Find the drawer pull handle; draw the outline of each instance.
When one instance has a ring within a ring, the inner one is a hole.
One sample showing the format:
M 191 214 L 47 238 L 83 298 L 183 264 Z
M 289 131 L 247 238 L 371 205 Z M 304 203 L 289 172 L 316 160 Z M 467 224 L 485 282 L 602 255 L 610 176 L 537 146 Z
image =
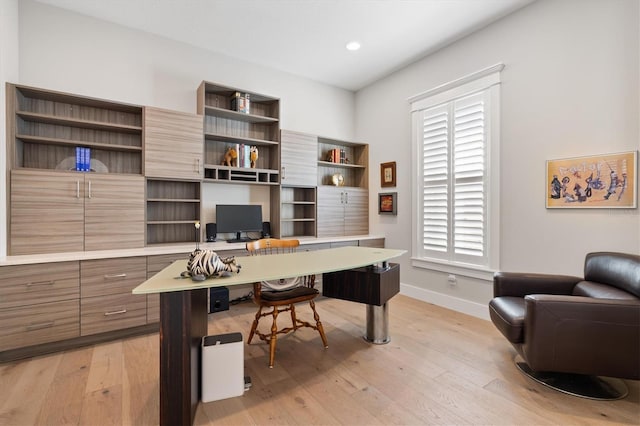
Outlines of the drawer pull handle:
M 104 316 L 110 316 L 115 315 L 124 314 L 128 311 L 125 309 L 127 308 L 116 311 L 106 312 L 105 311 Z
M 55 281 L 51 280 L 47 281 L 35 282 L 26 283 L 26 287 L 45 286 L 50 286 L 55 284 Z
M 126 278 L 127 274 L 125 273 L 122 273 L 118 274 L 105 274 L 104 277 L 106 279 L 125 278 Z
M 46 322 L 33 324 L 28 325 L 26 328 L 27 331 L 31 331 L 48 328 L 52 327 L 54 325 L 54 321 L 50 321 Z

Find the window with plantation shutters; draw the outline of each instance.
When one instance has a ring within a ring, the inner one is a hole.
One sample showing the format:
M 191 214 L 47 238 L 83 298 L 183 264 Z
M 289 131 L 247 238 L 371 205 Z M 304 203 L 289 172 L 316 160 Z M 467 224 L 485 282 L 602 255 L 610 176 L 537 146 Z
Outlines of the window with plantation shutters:
M 493 72 L 482 75 L 476 79 L 466 78 L 461 84 L 446 88 L 441 87 L 415 98 L 412 104 L 412 115 L 414 130 L 415 175 L 414 236 L 413 259 L 434 259 L 441 263 L 468 265 L 487 269 L 494 263 L 490 257 L 497 251 L 490 243 L 497 232 L 497 208 L 491 209 L 497 199 L 497 174 L 492 172 L 489 167 L 492 151 L 497 173 L 498 134 L 499 70 L 497 76 Z M 489 217 L 490 210 L 496 214 L 494 218 Z M 490 232 L 494 222 L 496 231 Z

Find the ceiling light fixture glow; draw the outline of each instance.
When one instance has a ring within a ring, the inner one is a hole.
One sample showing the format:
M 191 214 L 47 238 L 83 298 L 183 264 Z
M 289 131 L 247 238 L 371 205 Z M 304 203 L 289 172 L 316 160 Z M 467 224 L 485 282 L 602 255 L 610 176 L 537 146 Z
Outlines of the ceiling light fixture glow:
M 347 43 L 346 48 L 351 51 L 355 51 L 360 49 L 361 46 L 359 42 L 355 41 L 350 41 L 352 42 Z

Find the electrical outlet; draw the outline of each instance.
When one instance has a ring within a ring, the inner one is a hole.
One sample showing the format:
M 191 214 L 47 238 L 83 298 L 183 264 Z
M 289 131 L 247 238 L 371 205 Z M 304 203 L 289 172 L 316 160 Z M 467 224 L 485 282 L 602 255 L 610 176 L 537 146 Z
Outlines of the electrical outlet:
M 455 275 L 451 274 L 449 274 L 447 278 L 447 281 L 450 286 L 454 286 L 457 285 L 457 279 Z

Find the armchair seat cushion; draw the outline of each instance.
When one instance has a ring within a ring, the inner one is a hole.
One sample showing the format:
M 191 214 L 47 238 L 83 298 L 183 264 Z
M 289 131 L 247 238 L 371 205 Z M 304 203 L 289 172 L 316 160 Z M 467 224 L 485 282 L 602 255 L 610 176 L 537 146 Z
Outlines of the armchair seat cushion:
M 512 343 L 520 343 L 524 342 L 524 330 L 525 302 L 524 298 L 504 296 L 504 297 L 495 298 L 490 301 L 489 308 L 491 320 L 501 333 Z
M 574 287 L 573 294 L 575 296 L 580 296 L 604 299 L 632 300 L 637 298 L 628 292 L 613 286 L 605 284 L 589 281 L 582 281 Z
M 261 294 L 262 299 L 266 300 L 273 301 L 285 300 L 299 297 L 315 295 L 318 294 L 318 290 L 316 289 L 304 286 L 300 286 L 292 289 L 281 291 L 262 291 Z

